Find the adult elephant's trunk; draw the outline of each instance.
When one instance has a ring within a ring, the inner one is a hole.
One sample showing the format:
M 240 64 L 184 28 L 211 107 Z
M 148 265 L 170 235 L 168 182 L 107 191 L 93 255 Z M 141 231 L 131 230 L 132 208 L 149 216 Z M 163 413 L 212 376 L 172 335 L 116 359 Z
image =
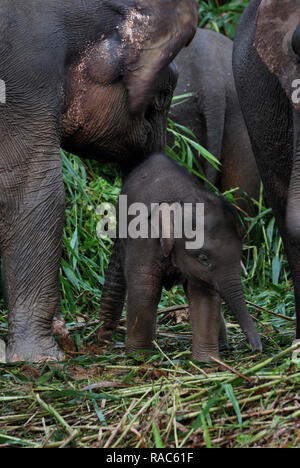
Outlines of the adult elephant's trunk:
M 300 113 L 293 109 L 294 135 L 294 145 L 293 166 L 291 179 L 290 183 L 288 203 L 287 212 L 287 225 L 289 233 L 291 234 L 294 240 L 300 242 Z
M 128 9 L 125 23 L 121 31 L 122 41 L 122 47 L 127 50 L 124 66 L 124 82 L 128 91 L 130 109 L 135 115 L 144 112 L 154 96 L 159 76 L 166 66 L 171 63 L 178 53 L 191 42 L 196 32 L 199 19 L 198 12 L 199 6 L 197 0 L 136 0 L 137 7 Z M 115 5 L 118 10 L 118 2 L 114 0 L 110 4 Z
M 219 292 L 222 297 L 230 309 L 230 310 L 246 335 L 251 346 L 254 352 L 262 352 L 262 344 L 254 323 L 248 311 L 244 297 L 242 285 L 239 274 L 229 277 L 225 275 L 218 286 Z

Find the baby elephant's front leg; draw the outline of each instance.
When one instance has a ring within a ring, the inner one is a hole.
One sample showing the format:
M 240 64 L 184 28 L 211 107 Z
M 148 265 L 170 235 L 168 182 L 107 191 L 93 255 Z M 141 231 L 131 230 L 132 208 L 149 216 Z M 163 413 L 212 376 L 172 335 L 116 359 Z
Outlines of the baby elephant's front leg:
M 136 270 L 127 277 L 128 294 L 127 317 L 127 335 L 126 352 L 130 352 L 142 350 L 149 350 L 153 349 L 153 342 L 156 332 L 156 324 L 157 308 L 160 300 L 162 288 L 162 283 L 161 278 L 150 271 L 142 271 Z
M 204 291 L 197 286 L 199 285 L 188 284 L 188 295 L 193 333 L 193 346 L 192 353 L 193 359 L 203 362 L 212 362 L 214 358 L 219 358 L 219 341 L 221 326 L 223 334 L 225 325 L 222 320 L 221 307 L 221 299 L 218 294 L 208 291 Z

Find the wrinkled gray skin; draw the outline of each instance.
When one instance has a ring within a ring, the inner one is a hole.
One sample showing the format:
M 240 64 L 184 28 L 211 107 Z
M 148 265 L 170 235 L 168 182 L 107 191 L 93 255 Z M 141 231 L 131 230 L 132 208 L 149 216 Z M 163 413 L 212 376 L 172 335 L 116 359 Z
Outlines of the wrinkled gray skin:
M 178 83 L 175 92 L 175 97 L 188 93 L 195 93 L 195 96 L 171 108 L 171 117 L 174 121 L 192 130 L 200 144 L 206 148 L 222 163 L 221 172 L 201 158 L 207 179 L 223 192 L 230 189 L 239 187 L 252 198 L 259 199 L 260 180 L 248 133 L 240 107 L 234 81 L 232 69 L 232 56 L 233 42 L 223 35 L 206 29 L 199 29 L 190 47 L 181 51 L 175 61 L 179 75 Z M 247 203 L 239 199 L 239 203 L 242 208 L 248 209 Z M 168 133 L 168 143 L 172 145 L 172 135 Z M 238 198 L 242 195 L 238 192 L 234 195 Z
M 27 0 L 1 0 L 0 23 L 0 78 L 6 82 L 7 102 L 0 105 L 0 242 L 5 268 L 5 281 L 9 312 L 9 328 L 7 354 L 7 361 L 53 359 L 64 358 L 51 333 L 52 320 L 60 315 L 59 271 L 65 212 L 65 201 L 60 156 L 60 145 L 80 155 L 106 161 L 119 162 L 125 170 L 156 150 L 164 147 L 167 115 L 177 77 L 168 66 L 180 49 L 191 41 L 196 30 L 198 19 L 197 4 L 192 0 L 49 0 L 45 1 Z
M 272 207 L 281 233 L 292 274 L 295 293 L 297 321 L 296 335 L 300 340 L 300 103 L 292 100 L 293 92 L 298 89 L 293 87 L 293 81 L 300 78 L 300 0 L 253 0 L 243 15 L 237 31 L 234 49 L 234 72 L 241 105 L 248 128 L 254 152 L 270 206 Z M 299 91 L 295 97 L 299 98 Z
M 131 173 L 125 182 L 122 193 L 128 197 L 128 206 L 138 202 L 146 205 L 150 214 L 152 203 L 162 204 L 185 203 L 204 203 L 204 248 L 187 250 L 186 245 L 187 238 L 174 238 L 174 218 L 162 215 L 160 238 L 134 239 L 130 238 L 117 241 L 103 291 L 100 319 L 104 324 L 99 333 L 100 338 L 109 338 L 117 326 L 122 312 L 126 291 L 128 291 L 127 312 L 127 352 L 151 349 L 155 335 L 157 309 L 163 286 L 169 289 L 176 283 L 183 282 L 188 297 L 193 329 L 193 358 L 205 362 L 211 361 L 211 357 L 219 357 L 218 341 L 220 335 L 222 343 L 226 342 L 226 327 L 221 316 L 221 298 L 224 299 L 245 333 L 254 351 L 261 351 L 262 345 L 254 324 L 246 308 L 240 276 L 240 265 L 242 249 L 242 241 L 238 234 L 236 217 L 231 207 L 224 199 L 213 194 L 201 187 L 197 177 L 193 176 L 165 155 L 155 153 Z M 194 229 L 196 220 L 194 211 L 193 215 Z M 150 230 L 151 220 L 146 218 Z M 129 215 L 128 224 L 133 220 Z

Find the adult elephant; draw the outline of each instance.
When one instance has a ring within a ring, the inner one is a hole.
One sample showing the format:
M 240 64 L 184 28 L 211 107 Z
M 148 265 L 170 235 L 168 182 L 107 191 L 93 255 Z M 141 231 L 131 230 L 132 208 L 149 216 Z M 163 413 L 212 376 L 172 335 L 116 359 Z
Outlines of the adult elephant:
M 35 0 L 0 0 L 0 77 L 6 88 L 6 99 L 0 105 L 0 241 L 5 267 L 5 282 L 9 312 L 9 328 L 7 354 L 7 361 L 53 359 L 64 357 L 51 334 L 52 319 L 60 313 L 59 272 L 61 253 L 61 241 L 64 223 L 64 192 L 59 149 L 61 144 L 78 154 L 122 163 L 124 168 L 164 146 L 166 118 L 176 80 L 168 65 L 180 50 L 192 40 L 198 21 L 197 4 L 192 0 L 68 0 L 62 2 L 55 0 L 39 1 Z
M 198 142 L 207 149 L 222 163 L 221 173 L 209 163 L 199 156 L 198 152 L 194 150 L 194 155 L 204 167 L 206 176 L 209 182 L 217 186 L 223 192 L 238 187 L 250 197 L 255 199 L 259 199 L 260 180 L 250 141 L 239 103 L 232 70 L 232 60 L 233 42 L 225 36 L 210 30 L 198 29 L 194 39 L 189 48 L 181 51 L 175 60 L 179 76 L 175 96 L 185 95 L 187 93 L 195 93 L 192 97 L 175 106 L 171 110 L 171 117 L 175 122 L 192 130 Z M 251 212 L 251 206 L 243 197 L 239 191 L 235 196 L 240 207 Z M 172 134 L 168 134 L 168 142 L 171 146 L 173 142 Z
M 297 338 L 300 339 L 300 107 L 299 92 L 300 64 L 300 0 L 252 0 L 241 19 L 237 30 L 234 49 L 234 72 L 241 105 L 247 125 L 253 148 L 269 202 L 273 209 L 284 243 L 294 282 L 297 319 Z

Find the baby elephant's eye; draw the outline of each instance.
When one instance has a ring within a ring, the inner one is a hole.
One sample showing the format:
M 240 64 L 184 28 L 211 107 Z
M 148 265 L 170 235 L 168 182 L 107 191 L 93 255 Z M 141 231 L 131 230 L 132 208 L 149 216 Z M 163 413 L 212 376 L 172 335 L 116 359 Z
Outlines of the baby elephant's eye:
M 209 266 L 210 264 L 209 258 L 205 253 L 201 253 L 200 255 L 199 253 L 198 260 L 201 264 L 205 266 Z

